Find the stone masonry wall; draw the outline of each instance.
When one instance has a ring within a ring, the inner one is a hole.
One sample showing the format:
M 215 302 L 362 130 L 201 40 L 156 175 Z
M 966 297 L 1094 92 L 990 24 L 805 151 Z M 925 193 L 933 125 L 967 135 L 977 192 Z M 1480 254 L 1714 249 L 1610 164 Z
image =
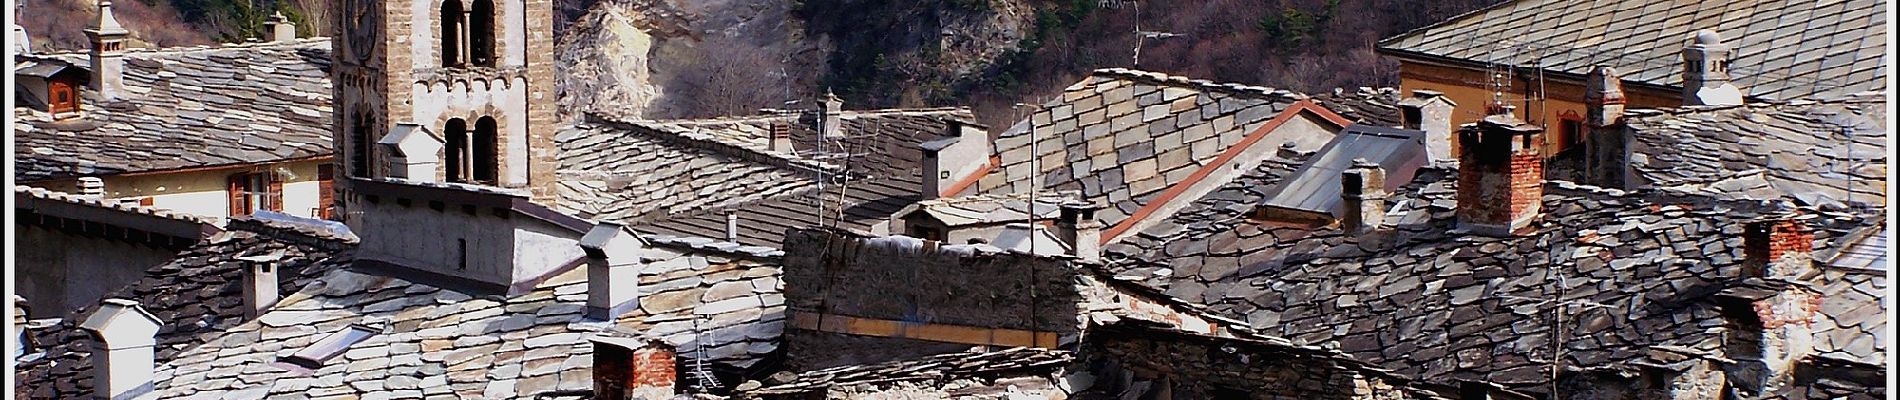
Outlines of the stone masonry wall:
M 1131 377 L 1130 387 L 1146 385 L 1150 395 L 1164 389 L 1177 399 L 1227 398 L 1272 399 L 1400 399 L 1411 398 L 1391 382 L 1342 365 L 1338 361 L 1319 357 L 1310 357 L 1204 340 L 1180 339 L 1170 335 L 1107 334 L 1095 336 L 1088 364 L 1095 383 L 1087 392 L 1093 394 L 1117 394 L 1127 390 L 1120 383 L 1124 373 Z M 1097 398 L 1082 394 L 1076 398 Z

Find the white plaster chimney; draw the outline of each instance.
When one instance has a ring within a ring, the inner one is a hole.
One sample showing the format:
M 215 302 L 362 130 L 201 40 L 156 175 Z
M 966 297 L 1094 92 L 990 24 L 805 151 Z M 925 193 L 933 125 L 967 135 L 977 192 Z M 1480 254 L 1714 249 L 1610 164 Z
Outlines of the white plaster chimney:
M 922 152 L 922 162 L 923 186 L 920 190 L 923 199 L 931 199 L 947 196 L 955 196 L 957 193 L 944 193 L 957 183 L 966 179 L 989 164 L 992 147 L 986 128 L 981 125 L 952 120 L 945 133 L 946 138 L 926 142 L 919 145 Z
M 121 26 L 113 15 L 110 0 L 99 0 L 99 12 L 84 31 L 91 44 L 89 52 L 91 70 L 90 85 L 103 99 L 116 99 L 123 93 L 123 54 L 126 39 L 130 36 L 130 32 Z
M 1429 162 L 1436 163 L 1450 161 L 1455 159 L 1451 146 L 1451 141 L 1453 132 L 1452 117 L 1456 104 L 1441 92 L 1430 90 L 1414 89 L 1411 97 L 1399 101 L 1403 128 L 1425 131 Z
M 1342 172 L 1341 179 L 1342 184 L 1341 199 L 1342 213 L 1339 221 L 1343 232 L 1357 234 L 1376 230 L 1382 226 L 1385 209 L 1385 174 L 1383 168 L 1362 158 L 1353 160 L 1352 165 Z
M 157 333 L 160 327 L 160 321 L 134 301 L 114 298 L 105 300 L 97 310 L 87 317 L 80 327 L 91 334 L 100 344 L 93 352 L 92 357 L 96 397 L 102 399 L 131 399 L 153 391 L 152 377 L 155 367 L 154 351 Z
M 243 265 L 243 303 L 246 320 L 252 320 L 262 315 L 279 301 L 279 283 L 278 272 L 279 262 L 286 252 L 282 249 L 276 249 L 263 254 L 236 257 Z
M 291 42 L 297 39 L 295 24 L 290 21 L 281 12 L 277 12 L 272 15 L 270 20 L 267 24 L 271 32 L 271 41 L 280 43 L 285 42 Z
M 105 187 L 102 179 L 97 177 L 82 177 L 77 180 L 78 195 L 88 197 L 94 199 L 105 199 Z
M 438 161 L 445 141 L 426 127 L 412 123 L 399 123 L 377 143 L 387 162 L 388 177 L 423 182 L 436 182 Z
M 827 91 L 825 98 L 821 103 L 818 121 L 818 127 L 821 133 L 826 139 L 843 138 L 842 123 L 843 101 L 832 92 Z
M 1734 51 L 1723 43 L 1721 36 L 1714 31 L 1705 29 L 1696 32 L 1692 44 L 1683 49 L 1683 105 L 1739 105 L 1743 103 L 1743 93 L 1730 82 L 1729 67 Z
M 29 320 L 27 303 L 25 298 L 16 294 L 11 296 L 14 307 L 12 318 L 13 322 L 12 334 L 14 338 L 15 345 L 12 348 L 11 358 L 16 359 L 32 350 L 28 347 L 27 324 Z
M 589 318 L 599 320 L 612 320 L 627 311 L 638 307 L 638 274 L 642 263 L 638 253 L 647 245 L 634 231 L 620 224 L 611 222 L 598 222 L 579 242 L 587 257 L 587 286 L 588 294 L 585 315 Z
M 1099 261 L 1100 255 L 1102 223 L 1094 215 L 1101 207 L 1092 203 L 1080 201 L 1068 201 L 1059 205 L 1059 217 L 1056 224 L 1058 237 L 1071 245 L 1073 256 L 1085 261 Z M 1034 210 L 1034 202 L 1031 202 L 1030 211 Z
M 775 121 L 770 123 L 768 130 L 768 151 L 788 153 L 793 152 L 792 131 L 790 122 L 782 121 Z
M 726 228 L 725 235 L 728 242 L 739 243 L 739 218 L 736 211 L 728 211 L 726 214 Z

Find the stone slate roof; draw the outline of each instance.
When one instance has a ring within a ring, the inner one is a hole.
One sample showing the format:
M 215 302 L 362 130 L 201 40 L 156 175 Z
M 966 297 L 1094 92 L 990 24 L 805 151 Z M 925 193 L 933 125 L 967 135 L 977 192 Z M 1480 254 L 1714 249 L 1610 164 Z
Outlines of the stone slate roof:
M 1018 347 L 994 351 L 975 350 L 964 352 L 935 355 L 909 360 L 901 360 L 865 365 L 847 365 L 798 373 L 793 379 L 745 392 L 743 396 L 750 397 L 806 393 L 823 393 L 827 388 L 866 384 L 885 386 L 901 383 L 921 384 L 934 388 L 958 379 L 1010 377 L 1048 374 L 1070 364 L 1073 359 L 1071 351 Z
M 594 115 L 588 122 L 564 128 L 556 139 L 561 149 L 559 206 L 588 218 L 632 221 L 721 208 L 789 195 L 810 189 L 819 171 L 835 175 L 907 177 L 918 173 L 921 154 L 916 145 L 940 138 L 951 122 L 975 120 L 967 108 L 844 111 L 840 116 L 847 139 L 827 141 L 829 152 L 817 152 L 816 112 L 693 120 L 657 121 L 618 120 Z M 769 131 L 774 123 L 788 125 L 797 152 L 768 151 Z M 858 156 L 846 158 L 833 156 L 847 152 Z
M 1258 330 L 1302 343 L 1329 345 L 1363 360 L 1424 381 L 1442 383 L 1463 379 L 1485 381 L 1523 392 L 1544 393 L 1548 387 L 1552 315 L 1565 315 L 1561 358 L 1568 369 L 1628 369 L 1652 348 L 1670 346 L 1720 356 L 1719 340 L 1708 328 L 1724 323 L 1709 296 L 1736 283 L 1741 254 L 1739 237 L 1745 222 L 1760 215 L 1761 204 L 1663 192 L 1634 193 L 1555 182 L 1546 185 L 1543 222 L 1528 236 L 1505 238 L 1470 235 L 1454 229 L 1455 183 L 1448 171 L 1427 168 L 1413 183 L 1388 197 L 1387 229 L 1355 238 L 1330 227 L 1289 226 L 1252 222 L 1240 216 L 1261 194 L 1248 189 L 1274 177 L 1260 170 L 1212 193 L 1164 222 L 1103 250 L 1117 276 L 1139 278 L 1170 295 L 1208 305 L 1213 312 L 1245 320 Z M 1833 239 L 1877 221 L 1843 214 L 1809 211 L 1818 252 L 1830 247 Z
M 1823 268 L 1818 275 L 1809 280 L 1825 296 L 1814 329 L 1816 333 L 1815 350 L 1819 355 L 1885 366 L 1891 337 L 1886 311 L 1891 307 L 1891 298 L 1885 297 L 1893 291 L 1883 271 L 1840 268 Z
M 715 209 L 675 215 L 634 225 L 635 230 L 648 233 L 695 237 L 726 238 L 729 213 L 737 215 L 738 243 L 746 246 L 781 247 L 786 231 L 796 227 L 831 226 L 866 234 L 882 234 L 891 216 L 921 199 L 922 178 L 914 174 L 900 174 L 886 177 L 856 180 L 842 186 L 835 183 L 825 185 L 821 192 L 815 185 L 802 191 L 772 198 Z
M 330 61 L 330 39 L 312 38 L 286 43 L 254 43 L 214 46 L 125 51 L 123 78 L 125 89 L 122 99 L 102 100 L 90 89 L 83 93 L 82 117 L 56 121 L 45 112 L 22 106 L 14 108 L 16 179 L 30 181 L 172 169 L 258 163 L 332 155 Z M 89 64 L 85 53 L 19 56 L 23 59 L 56 59 L 82 67 Z
M 1304 96 L 1285 90 L 1206 81 L 1126 69 L 1104 69 L 1065 89 L 1061 97 L 1046 103 L 1031 116 L 1000 134 L 994 145 L 1003 165 L 993 170 L 978 183 L 978 193 L 1021 193 L 1046 190 L 1077 190 L 1087 199 L 1106 206 L 1096 214 L 1107 227 L 1121 223 L 1174 183 L 1182 181 Z M 1041 158 L 1034 173 L 1039 188 L 1029 188 L 1032 128 L 1039 142 L 1035 146 Z
M 1734 51 L 1731 72 L 1735 84 L 1751 97 L 1786 100 L 1811 97 L 1829 97 L 1866 91 L 1886 90 L 1886 2 L 1879 0 L 1851 0 L 1831 2 L 1792 2 L 1761 0 L 1714 2 L 1691 0 L 1512 0 L 1381 41 L 1378 49 L 1388 54 L 1479 63 L 1525 64 L 1535 60 L 1550 72 L 1580 79 L 1595 65 L 1613 66 L 1629 84 L 1676 88 L 1681 87 L 1681 51 L 1696 30 L 1714 29 Z
M 1848 201 L 1850 180 L 1852 196 L 1857 203 L 1884 207 L 1888 164 L 1885 148 L 1889 145 L 1887 115 L 1889 106 L 1884 95 L 1872 93 L 1819 102 L 1807 101 L 1715 107 L 1686 107 L 1669 111 L 1633 110 L 1625 120 L 1634 137 L 1630 165 L 1636 176 L 1657 187 L 1705 185 L 1710 193 L 1760 199 L 1788 196 L 1802 203 L 1813 205 Z M 1854 127 L 1854 136 L 1851 142 L 1840 127 Z
M 1378 88 L 1360 87 L 1350 90 L 1340 88 L 1328 93 L 1313 95 L 1312 99 L 1320 105 L 1357 123 L 1383 127 L 1402 127 L 1401 112 L 1397 103 L 1404 98 L 1397 88 L 1383 87 Z
M 281 295 L 289 295 L 329 271 L 337 270 L 348 263 L 347 251 L 355 239 L 315 236 L 294 227 L 278 226 L 268 222 L 238 219 L 232 222 L 230 229 L 181 253 L 171 261 L 148 269 L 145 278 L 127 287 L 108 293 L 104 298 L 122 298 L 137 301 L 163 323 L 158 334 L 157 360 L 169 360 L 200 346 L 215 344 L 220 332 L 240 325 L 244 314 L 241 299 L 242 265 L 235 261 L 236 257 L 285 251 L 279 270 Z M 30 333 L 35 342 L 47 346 L 42 357 L 18 365 L 21 398 L 41 399 L 86 397 L 93 387 L 91 352 L 96 343 L 77 325 L 98 307 L 90 306 L 63 314 L 59 324 Z
M 641 308 L 610 323 L 585 319 L 586 273 L 583 267 L 565 272 L 528 294 L 506 298 L 467 294 L 401 278 L 340 270 L 332 271 L 256 320 L 227 329 L 207 344 L 181 353 L 157 369 L 156 390 L 161 398 L 215 395 L 237 398 L 315 398 L 338 394 L 368 397 L 417 398 L 442 395 L 464 398 L 527 399 L 543 392 L 592 388 L 592 336 L 656 338 L 685 349 L 696 340 L 704 341 L 715 364 L 738 369 L 750 366 L 775 349 L 784 316 L 775 267 L 717 258 L 700 264 L 682 256 L 642 271 Z M 350 347 L 348 351 L 312 372 L 291 371 L 273 362 L 353 323 L 384 327 L 380 333 Z M 706 314 L 705 336 L 694 337 L 694 314 Z
M 1060 213 L 1060 204 L 1075 197 L 1068 193 L 1045 193 L 1032 194 L 1020 193 L 984 194 L 927 200 L 916 203 L 912 212 L 900 212 L 899 217 L 903 217 L 913 212 L 922 212 L 952 227 L 988 224 L 1022 223 L 1033 212 L 1036 220 L 1048 220 L 1057 218 Z

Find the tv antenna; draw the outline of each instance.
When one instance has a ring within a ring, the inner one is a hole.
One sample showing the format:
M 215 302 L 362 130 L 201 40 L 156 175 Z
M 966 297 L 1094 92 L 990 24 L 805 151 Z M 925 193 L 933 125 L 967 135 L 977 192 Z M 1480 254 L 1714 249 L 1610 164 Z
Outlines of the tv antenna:
M 1133 47 L 1133 67 L 1138 68 L 1140 59 L 1141 50 L 1147 39 L 1163 39 L 1183 36 L 1187 35 L 1161 31 L 1142 31 L 1140 15 L 1141 9 L 1137 0 L 1127 0 L 1128 5 L 1133 8 L 1134 15 L 1133 22 L 1133 31 L 1136 41 Z M 1099 4 L 1106 8 L 1119 8 L 1124 1 L 1118 0 L 1101 0 Z

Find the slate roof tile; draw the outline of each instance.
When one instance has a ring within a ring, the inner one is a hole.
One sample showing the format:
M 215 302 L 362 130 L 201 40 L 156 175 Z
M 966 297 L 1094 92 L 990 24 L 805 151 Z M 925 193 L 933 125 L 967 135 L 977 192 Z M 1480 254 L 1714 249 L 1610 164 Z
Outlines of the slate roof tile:
M 332 154 L 330 60 L 330 39 L 312 38 L 286 43 L 258 43 L 126 51 L 123 80 L 127 92 L 120 99 L 102 100 L 89 89 L 82 96 L 82 116 L 58 121 L 48 114 L 26 106 L 14 107 L 15 174 L 22 182 L 134 172 L 266 162 L 325 156 Z M 20 59 L 64 63 L 84 69 L 89 62 L 84 52 L 24 56 Z
M 1887 121 L 1888 105 L 1884 95 L 1873 93 L 1822 101 L 1801 101 L 1718 107 L 1688 107 L 1672 110 L 1633 110 L 1625 122 L 1634 139 L 1630 167 L 1637 177 L 1656 187 L 1691 186 L 1706 188 L 1711 194 L 1758 199 L 1790 198 L 1808 205 L 1848 202 L 1850 196 L 1860 205 L 1884 206 L 1888 160 L 1882 149 L 1889 145 Z M 1851 141 L 1842 127 L 1852 128 Z

